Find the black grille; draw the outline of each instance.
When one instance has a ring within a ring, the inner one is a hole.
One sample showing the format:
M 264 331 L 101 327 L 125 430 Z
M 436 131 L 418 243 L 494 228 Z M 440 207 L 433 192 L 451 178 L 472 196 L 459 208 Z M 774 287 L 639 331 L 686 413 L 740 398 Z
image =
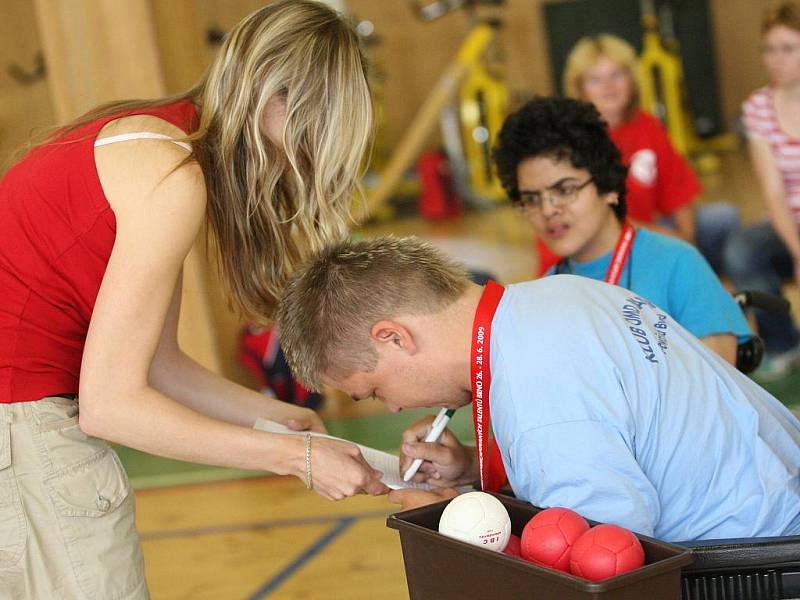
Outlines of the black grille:
M 727 575 L 723 574 L 705 575 L 684 575 L 682 582 L 682 600 L 782 600 L 782 587 L 780 574 L 774 570 L 765 571 L 741 572 Z

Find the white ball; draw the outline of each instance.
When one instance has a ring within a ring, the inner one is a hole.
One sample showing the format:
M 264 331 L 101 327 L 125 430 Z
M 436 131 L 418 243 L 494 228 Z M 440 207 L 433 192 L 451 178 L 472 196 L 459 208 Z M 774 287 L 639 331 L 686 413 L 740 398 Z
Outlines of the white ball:
M 444 535 L 461 541 L 492 550 L 501 551 L 506 547 L 511 533 L 511 523 L 509 515 L 506 509 L 498 499 L 487 493 L 476 491 L 460 495 L 451 500 L 442 513 L 439 524 L 439 532 Z

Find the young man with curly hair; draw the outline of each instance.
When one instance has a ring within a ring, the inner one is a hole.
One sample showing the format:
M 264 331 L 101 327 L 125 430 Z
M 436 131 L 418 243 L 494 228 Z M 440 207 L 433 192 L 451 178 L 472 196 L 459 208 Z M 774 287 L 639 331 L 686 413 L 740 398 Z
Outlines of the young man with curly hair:
M 735 365 L 738 344 L 750 341 L 751 333 L 743 314 L 702 255 L 691 245 L 678 239 L 645 229 L 635 229 L 626 222 L 626 171 L 619 151 L 609 136 L 606 124 L 591 104 L 568 98 L 541 98 L 531 101 L 507 118 L 500 132 L 494 157 L 500 179 L 511 200 L 549 248 L 563 259 L 546 274 L 570 273 L 614 283 L 634 291 L 666 311 L 684 327 L 728 361 Z

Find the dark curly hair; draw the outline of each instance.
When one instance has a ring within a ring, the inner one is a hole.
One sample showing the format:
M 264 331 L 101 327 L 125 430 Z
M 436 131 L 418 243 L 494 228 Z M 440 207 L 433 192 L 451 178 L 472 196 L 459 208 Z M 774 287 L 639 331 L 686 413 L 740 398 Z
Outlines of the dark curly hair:
M 620 153 L 608 135 L 607 126 L 593 105 L 570 98 L 547 98 L 537 97 L 507 117 L 500 131 L 493 155 L 500 181 L 513 203 L 519 200 L 517 169 L 520 163 L 529 158 L 546 156 L 558 161 L 569 160 L 573 167 L 588 170 L 596 187 L 601 194 L 616 192 L 620 202 L 611 207 L 620 222 L 624 221 L 627 212 L 625 183 L 627 168 L 623 165 Z

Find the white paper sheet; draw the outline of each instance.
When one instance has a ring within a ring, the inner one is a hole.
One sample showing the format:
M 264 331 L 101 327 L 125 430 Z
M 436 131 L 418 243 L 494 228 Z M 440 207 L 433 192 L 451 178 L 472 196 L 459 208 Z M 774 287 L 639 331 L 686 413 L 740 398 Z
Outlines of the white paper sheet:
M 308 433 L 316 437 L 322 437 L 357 445 L 368 464 L 375 469 L 380 471 L 384 474 L 382 481 L 386 486 L 392 489 L 399 489 L 412 488 L 428 490 L 433 487 L 426 483 L 404 482 L 399 471 L 399 457 L 395 455 L 333 436 L 313 432 L 295 431 L 279 423 L 266 419 L 259 418 L 253 428 L 266 432 L 289 435 L 304 435 Z

